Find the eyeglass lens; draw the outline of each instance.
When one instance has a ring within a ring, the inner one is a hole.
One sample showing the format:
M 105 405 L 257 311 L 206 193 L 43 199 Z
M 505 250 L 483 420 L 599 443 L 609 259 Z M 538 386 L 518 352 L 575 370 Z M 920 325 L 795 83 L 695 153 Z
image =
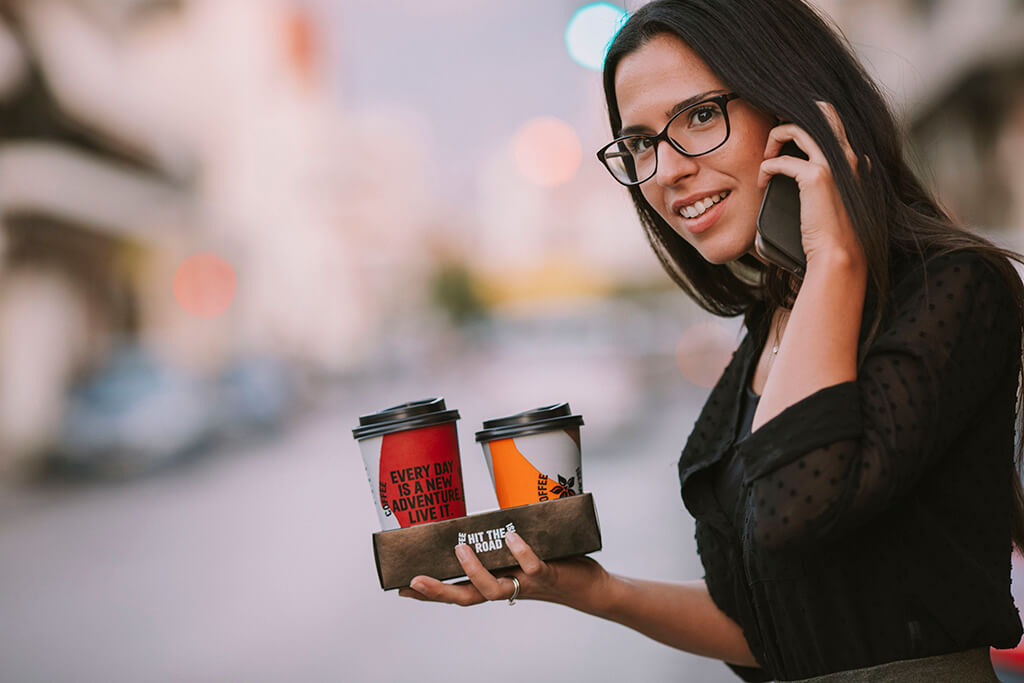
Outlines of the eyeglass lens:
M 676 147 L 691 155 L 703 154 L 721 145 L 728 135 L 728 128 L 724 112 L 718 102 L 705 102 L 684 110 L 671 119 L 666 129 L 667 135 Z M 603 154 L 603 161 L 616 179 L 627 184 L 642 182 L 653 176 L 657 167 L 657 144 L 653 136 L 635 135 L 620 139 L 606 149 Z

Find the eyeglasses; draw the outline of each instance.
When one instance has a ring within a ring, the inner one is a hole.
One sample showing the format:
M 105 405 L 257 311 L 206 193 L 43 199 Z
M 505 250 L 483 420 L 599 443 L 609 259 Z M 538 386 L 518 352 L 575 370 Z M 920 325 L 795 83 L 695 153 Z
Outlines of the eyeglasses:
M 671 117 L 662 131 L 656 135 L 630 135 L 617 138 L 597 151 L 597 157 L 619 183 L 628 186 L 638 185 L 652 178 L 657 170 L 657 147 L 662 140 L 666 141 L 678 152 L 689 157 L 701 156 L 721 147 L 729 137 L 730 127 L 727 111 L 727 102 L 740 97 L 732 92 L 712 97 L 682 109 Z

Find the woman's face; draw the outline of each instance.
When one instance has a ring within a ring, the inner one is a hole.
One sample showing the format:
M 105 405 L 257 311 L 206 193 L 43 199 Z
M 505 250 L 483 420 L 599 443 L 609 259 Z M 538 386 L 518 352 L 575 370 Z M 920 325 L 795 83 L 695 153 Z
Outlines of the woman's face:
M 657 174 L 639 186 L 642 194 L 653 209 L 709 262 L 719 264 L 734 260 L 753 249 L 756 218 L 764 191 L 757 186 L 758 173 L 773 121 L 740 98 L 727 104 L 731 132 L 725 144 L 704 156 L 686 157 L 664 142 L 659 143 Z M 623 129 L 629 128 L 652 135 L 660 132 L 681 103 L 728 92 L 727 88 L 686 44 L 674 36 L 663 33 L 620 60 L 615 77 L 615 89 Z M 706 208 L 706 201 L 695 207 L 694 203 L 708 198 L 718 202 L 695 217 L 686 217 Z

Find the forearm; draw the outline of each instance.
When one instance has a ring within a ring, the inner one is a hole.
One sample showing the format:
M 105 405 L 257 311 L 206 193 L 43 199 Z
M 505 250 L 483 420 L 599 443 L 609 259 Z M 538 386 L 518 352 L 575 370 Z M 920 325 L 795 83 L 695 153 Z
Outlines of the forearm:
M 601 589 L 600 598 L 587 605 L 571 605 L 586 612 L 624 625 L 662 643 L 678 649 L 744 666 L 758 667 L 740 627 L 714 604 L 703 579 L 679 584 L 636 579 L 609 574 Z
M 866 267 L 861 260 L 844 255 L 836 255 L 810 264 L 791 312 L 779 350 L 759 401 L 752 425 L 754 431 L 790 406 L 823 388 L 856 379 L 857 373 L 856 364 L 867 277 Z

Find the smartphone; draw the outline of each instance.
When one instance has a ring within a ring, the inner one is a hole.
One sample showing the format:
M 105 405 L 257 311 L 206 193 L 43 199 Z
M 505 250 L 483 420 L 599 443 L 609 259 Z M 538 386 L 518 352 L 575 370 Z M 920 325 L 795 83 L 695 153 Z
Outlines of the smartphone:
M 796 181 L 788 176 L 776 173 L 768 182 L 756 222 L 755 250 L 763 259 L 798 275 L 802 275 L 806 267 L 806 257 L 801 242 L 799 189 Z M 779 155 L 807 159 L 807 155 L 791 140 L 782 146 Z

